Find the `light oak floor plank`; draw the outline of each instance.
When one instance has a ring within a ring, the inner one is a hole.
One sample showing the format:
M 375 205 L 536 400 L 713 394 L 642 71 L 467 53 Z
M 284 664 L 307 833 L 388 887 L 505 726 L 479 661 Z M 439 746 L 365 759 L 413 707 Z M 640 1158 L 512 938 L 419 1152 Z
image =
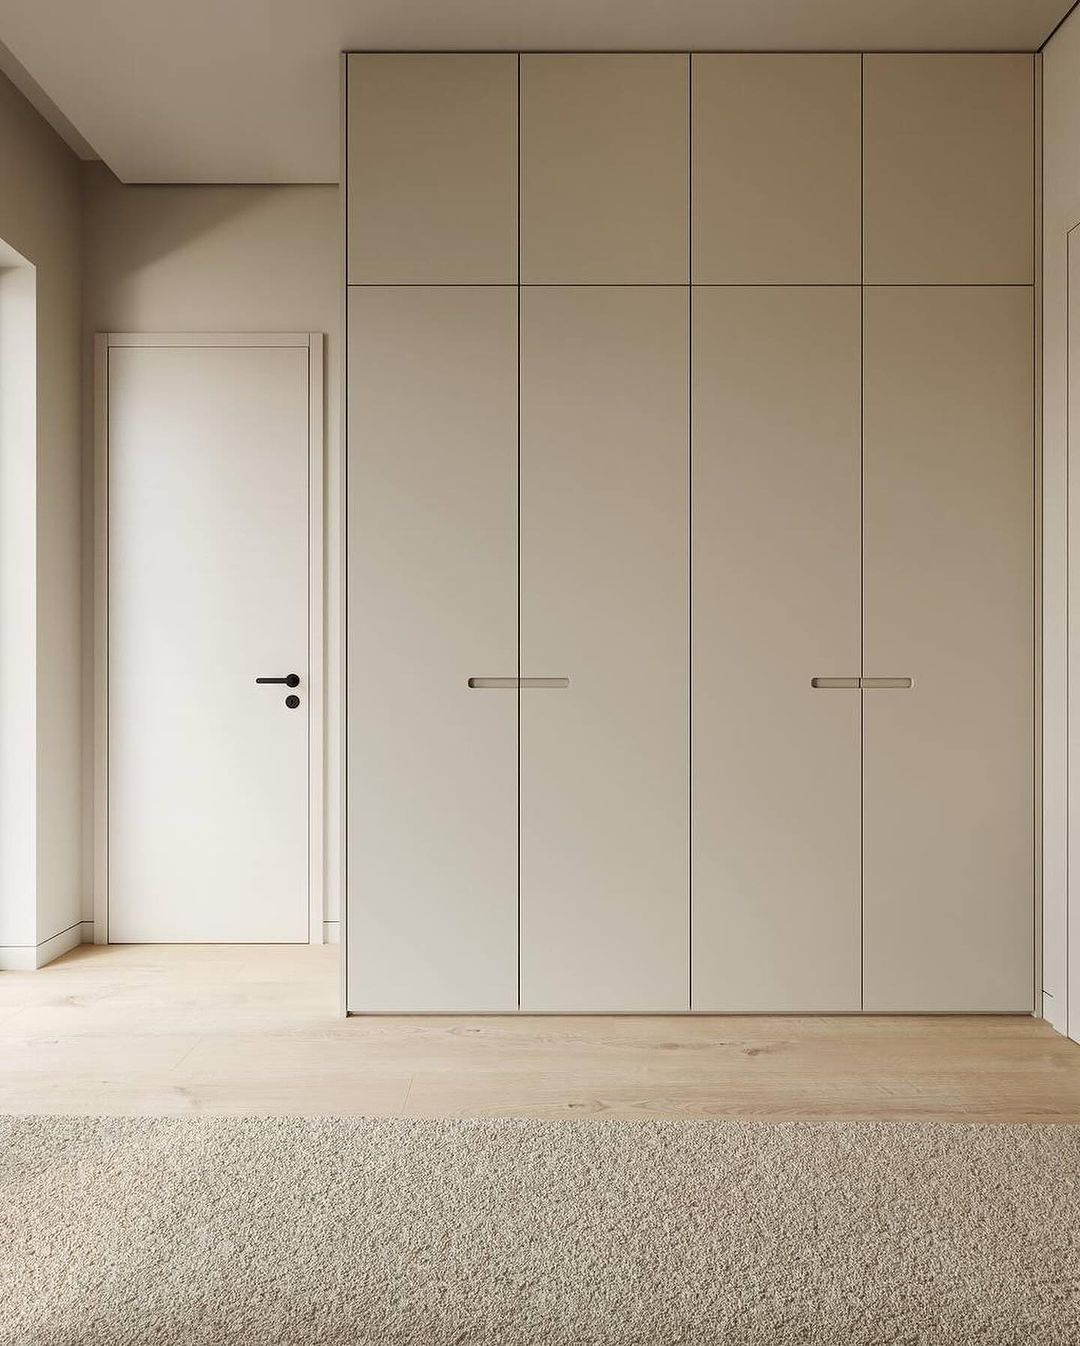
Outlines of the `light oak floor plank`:
M 453 1116 L 745 1118 L 762 1120 L 863 1119 L 1080 1123 L 1080 1049 L 1039 1020 L 1024 1016 L 445 1016 L 339 1017 L 336 947 L 179 945 L 82 947 L 38 972 L 0 974 L 0 1111 L 12 1113 Z

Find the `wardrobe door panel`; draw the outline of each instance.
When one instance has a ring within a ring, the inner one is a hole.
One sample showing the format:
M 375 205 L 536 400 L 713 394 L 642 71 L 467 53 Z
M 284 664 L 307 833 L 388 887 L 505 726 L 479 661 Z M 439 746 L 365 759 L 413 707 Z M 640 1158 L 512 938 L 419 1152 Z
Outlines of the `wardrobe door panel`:
M 697 283 L 860 283 L 860 57 L 852 54 L 779 54 L 719 53 L 692 56 L 693 279 Z
M 523 290 L 521 497 L 521 656 L 523 677 L 567 678 L 565 687 L 523 688 L 521 698 L 521 1004 L 527 1010 L 662 1011 L 688 1009 L 688 507 L 687 290 L 661 287 L 549 287 Z
M 362 287 L 349 290 L 348 579 L 348 1006 L 352 1011 L 506 1011 L 517 1006 L 517 693 L 469 688 L 470 677 L 513 677 L 517 670 L 517 293 L 514 287 Z
M 885 288 L 867 290 L 865 314 L 864 569 L 864 674 L 870 679 L 911 679 L 911 685 L 870 685 L 864 692 L 864 856 L 865 1008 L 892 1011 L 1029 1011 L 1033 1003 L 1033 315 L 1031 290 L 1024 288 Z
M 864 254 L 866 283 L 1031 284 L 1033 280 L 1034 63 L 1031 55 L 991 54 L 877 54 L 864 57 Z
M 860 299 L 857 287 L 695 288 L 693 293 L 692 802 L 692 1003 L 695 1010 L 804 1011 L 857 1010 L 860 1006 Z M 846 679 L 849 686 L 814 688 L 813 678 Z
M 528 283 L 573 283 L 680 284 L 688 280 L 688 56 L 666 54 L 563 54 L 521 56 L 521 222 L 522 280 Z
M 355 54 L 348 57 L 347 146 L 348 172 L 348 282 L 356 283 L 516 283 L 517 275 L 517 57 L 513 54 Z

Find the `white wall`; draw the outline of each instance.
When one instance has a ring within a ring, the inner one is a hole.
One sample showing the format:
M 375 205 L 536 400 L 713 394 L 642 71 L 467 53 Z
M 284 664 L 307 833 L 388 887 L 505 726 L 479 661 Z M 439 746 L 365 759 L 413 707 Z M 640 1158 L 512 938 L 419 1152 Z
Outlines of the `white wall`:
M 101 164 L 84 165 L 85 251 L 84 324 L 86 415 L 84 419 L 87 465 L 92 462 L 91 334 L 100 331 L 311 331 L 327 333 L 327 390 L 328 650 L 328 920 L 338 921 L 340 885 L 340 753 L 340 547 L 340 387 L 341 265 L 338 188 L 334 186 L 125 186 Z M 92 631 L 92 500 L 88 470 L 84 506 L 87 633 Z M 93 741 L 87 741 L 85 810 L 86 916 L 90 915 L 92 832 L 90 780 Z M 88 639 L 85 664 L 86 706 L 91 705 L 92 657 Z
M 0 657 L 23 675 L 4 685 L 17 687 L 19 703 L 4 705 L 5 717 L 18 717 L 31 751 L 18 767 L 19 787 L 32 802 L 22 817 L 8 815 L 2 826 L 11 826 L 14 836 L 0 833 L 0 844 L 17 845 L 23 853 L 14 890 L 0 893 L 0 966 L 31 966 L 77 941 L 81 933 L 80 804 L 81 708 L 80 631 L 80 312 L 81 204 L 79 164 L 74 155 L 7 79 L 0 75 L 0 239 L 35 268 L 36 298 L 36 397 L 34 461 L 18 487 L 24 498 L 4 504 L 30 513 L 33 537 L 16 580 L 24 610 L 32 615 Z M 12 365 L 5 361 L 4 377 L 11 377 Z
M 1080 13 L 1066 22 L 1047 46 L 1043 54 L 1043 538 L 1044 609 L 1043 614 L 1044 969 L 1044 1014 L 1060 1031 L 1067 1031 L 1067 913 L 1068 799 L 1080 795 L 1068 789 L 1069 762 L 1080 764 L 1075 735 L 1080 714 L 1073 712 L 1073 749 L 1069 752 L 1066 684 L 1069 662 L 1074 663 L 1073 686 L 1068 700 L 1077 703 L 1076 662 L 1068 660 L 1068 453 L 1066 415 L 1067 232 L 1080 221 Z M 1072 621 L 1073 641 L 1080 624 Z M 1072 532 L 1080 515 L 1073 513 Z M 1071 548 L 1080 557 L 1080 545 Z

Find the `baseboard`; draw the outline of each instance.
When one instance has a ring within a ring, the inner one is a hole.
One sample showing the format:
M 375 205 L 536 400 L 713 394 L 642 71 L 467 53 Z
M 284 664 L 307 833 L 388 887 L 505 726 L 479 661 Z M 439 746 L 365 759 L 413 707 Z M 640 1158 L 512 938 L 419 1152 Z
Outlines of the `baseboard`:
M 0 946 L 0 972 L 38 970 L 79 945 L 94 943 L 94 920 L 82 920 L 37 945 L 26 945 Z M 327 944 L 338 944 L 340 940 L 340 921 L 323 922 L 323 941 Z
M 1042 1016 L 1057 1032 L 1067 1035 L 1068 1029 L 1058 1000 L 1052 994 L 1043 991 L 1041 1004 Z
M 39 969 L 84 942 L 93 942 L 93 921 L 80 921 L 36 945 L 16 946 L 0 946 L 0 971 L 30 971 Z

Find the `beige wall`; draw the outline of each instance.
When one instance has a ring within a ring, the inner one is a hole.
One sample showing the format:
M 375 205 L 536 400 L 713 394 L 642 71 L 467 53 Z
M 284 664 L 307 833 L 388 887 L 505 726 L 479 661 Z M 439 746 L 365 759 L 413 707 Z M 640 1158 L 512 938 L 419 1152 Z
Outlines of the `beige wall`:
M 19 714 L 33 717 L 37 749 L 24 771 L 25 787 L 35 795 L 35 833 L 19 893 L 4 894 L 5 918 L 0 927 L 0 945 L 39 946 L 80 921 L 80 785 L 81 723 L 80 666 L 80 480 L 79 375 L 81 210 L 78 160 L 7 79 L 0 75 L 0 238 L 36 267 L 37 393 L 36 470 L 32 489 L 37 541 L 25 582 L 34 586 L 35 648 L 7 649 L 4 658 L 36 659 L 36 673 Z
M 339 802 L 334 787 L 340 775 L 339 656 L 340 566 L 339 339 L 341 304 L 338 188 L 332 186 L 125 186 L 101 164 L 84 165 L 85 245 L 84 297 L 87 461 L 92 459 L 90 335 L 96 331 L 311 331 L 327 333 L 328 659 L 328 919 L 337 921 L 339 832 Z M 91 504 L 88 472 L 85 506 L 86 574 L 91 575 Z M 88 622 L 92 622 L 92 589 L 86 595 Z M 85 680 L 89 689 L 92 677 L 88 651 Z M 87 874 L 92 859 L 89 843 L 86 848 Z
M 1052 38 L 1043 55 L 1043 529 L 1044 606 L 1043 615 L 1044 965 L 1045 1013 L 1056 1028 L 1068 1031 L 1067 995 L 1068 791 L 1069 764 L 1067 707 L 1077 691 L 1077 663 L 1068 660 L 1068 495 L 1069 473 L 1066 417 L 1067 301 L 1067 232 L 1080 222 L 1080 17 L 1074 15 Z M 1073 1012 L 1073 1033 L 1078 1032 L 1078 1013 Z M 1069 662 L 1073 667 L 1071 692 L 1068 686 Z M 1072 545 L 1073 556 L 1080 556 L 1080 546 Z M 1073 929 L 1080 929 L 1080 919 L 1073 919 Z

